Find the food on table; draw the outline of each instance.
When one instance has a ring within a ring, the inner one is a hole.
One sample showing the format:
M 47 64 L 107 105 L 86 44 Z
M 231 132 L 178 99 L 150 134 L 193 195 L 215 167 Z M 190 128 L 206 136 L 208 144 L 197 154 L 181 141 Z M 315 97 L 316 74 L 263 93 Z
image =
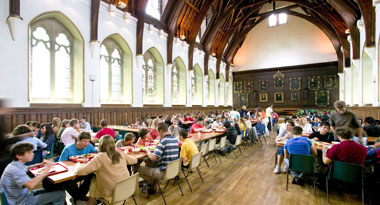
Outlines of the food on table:
M 88 153 L 90 154 L 79 155 L 70 157 L 69 160 L 75 162 L 83 163 L 87 163 L 93 159 L 97 154 L 95 153 Z

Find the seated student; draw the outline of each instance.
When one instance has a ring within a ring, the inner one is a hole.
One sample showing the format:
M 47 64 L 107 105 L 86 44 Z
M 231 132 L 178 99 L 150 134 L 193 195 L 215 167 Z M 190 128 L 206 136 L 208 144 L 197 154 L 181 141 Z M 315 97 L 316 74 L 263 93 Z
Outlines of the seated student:
M 313 132 L 311 124 L 309 123 L 305 117 L 302 117 L 299 122 L 299 126 L 302 128 L 304 133 L 311 133 Z
M 174 118 L 172 123 L 169 127 L 169 131 L 171 134 L 173 136 L 177 138 L 179 137 L 179 131 L 180 129 L 178 125 L 178 120 L 179 122 L 178 118 Z
M 134 125 L 135 125 L 139 128 L 146 128 L 146 126 L 144 122 L 139 118 L 136 118 L 136 121 Z
M 67 127 L 63 132 L 61 136 L 61 142 L 63 142 L 65 146 L 67 146 L 71 144 L 75 143 L 78 137 L 79 133 L 77 130 L 79 129 L 79 123 L 77 119 L 72 119 L 69 121 L 70 127 Z
M 245 124 L 245 120 L 244 117 L 241 117 L 239 120 L 238 126 L 239 126 L 241 132 L 239 132 L 243 134 L 243 138 L 246 134 L 247 128 Z
M 211 129 L 215 129 L 222 128 L 223 127 L 223 123 L 221 121 L 221 117 L 219 116 L 217 116 L 214 122 L 213 122 L 211 127 L 213 128 Z
M 60 125 L 60 129 L 59 127 L 58 133 L 56 137 L 57 137 L 57 140 L 60 140 L 61 138 L 61 136 L 63 132 L 65 129 L 66 128 L 70 126 L 69 121 L 68 119 L 64 119 L 64 121 L 63 119 Z
M 312 139 L 316 141 L 330 142 L 334 141 L 334 136 L 332 132 L 328 132 L 330 131 L 330 125 L 329 123 L 324 121 L 325 122 L 321 122 L 319 127 L 320 127 L 319 131 L 313 132 L 309 137 L 309 139 Z
M 70 157 L 78 155 L 82 155 L 92 153 L 96 153 L 97 151 L 94 146 L 90 143 L 91 137 L 90 133 L 88 132 L 83 131 L 79 134 L 77 142 L 69 145 L 64 148 L 59 159 L 59 161 L 65 161 L 69 160 Z M 89 189 L 90 184 L 92 176 L 93 175 L 89 175 L 85 177 L 81 177 L 71 181 L 66 182 L 64 186 L 65 188 L 69 193 L 72 197 L 75 203 L 78 200 L 86 201 L 87 199 L 86 195 Z M 77 186 L 76 182 L 84 180 L 80 187 Z
M 132 146 L 135 139 L 135 135 L 132 133 L 126 133 L 123 140 L 122 138 L 121 140 L 117 141 L 116 146 L 116 148 L 127 146 Z
M 278 126 L 277 135 L 279 135 L 279 133 L 284 132 L 282 131 L 286 130 L 286 124 L 288 120 L 292 120 L 288 117 L 286 117 L 284 121 L 285 122 L 283 122 Z
M 192 156 L 199 153 L 197 146 L 193 141 L 187 138 L 188 137 L 188 133 L 186 129 L 181 129 L 179 133 L 179 138 L 181 142 L 183 142 L 182 146 L 181 147 L 180 156 L 181 160 L 182 158 L 183 166 L 188 167 L 188 166 L 191 162 Z
M 359 164 L 363 165 L 365 161 L 367 154 L 367 148 L 359 144 L 352 140 L 353 136 L 353 130 L 345 126 L 343 126 L 336 129 L 336 133 L 341 143 L 333 146 L 328 150 L 326 146 L 323 147 L 323 160 L 324 164 L 330 164 L 334 160 L 348 163 Z
M 297 126 L 296 126 L 292 128 L 293 138 L 288 140 L 287 141 L 284 146 L 284 150 L 285 162 L 289 167 L 289 158 L 291 154 L 310 155 L 310 154 L 315 155 L 317 155 L 317 150 L 312 145 L 311 141 L 306 137 L 301 136 L 303 131 L 301 127 Z M 301 178 L 303 174 L 303 173 L 292 172 L 293 180 L 292 184 L 297 184 L 302 185 L 303 183 L 303 179 Z
M 45 143 L 47 144 L 46 151 L 47 152 L 43 152 L 43 156 L 46 156 L 46 154 L 50 154 L 50 153 L 52 146 L 54 146 L 55 139 L 55 135 L 52 126 L 49 124 L 43 124 L 41 127 L 41 133 L 42 135 L 41 140 Z
M 295 128 L 295 124 L 292 120 L 288 120 L 286 123 L 286 129 L 279 133 L 279 134 L 276 138 L 276 143 L 287 139 L 291 139 L 293 137 L 292 130 L 294 126 Z M 277 174 L 281 173 L 281 166 L 284 159 L 284 147 L 280 146 L 278 146 L 277 151 L 277 164 L 274 170 L 274 173 Z M 283 172 L 287 172 L 287 167 L 286 164 L 282 171 Z
M 109 135 L 113 137 L 115 137 L 115 133 L 113 129 L 107 127 L 108 125 L 108 121 L 106 119 L 102 119 L 100 123 L 102 128 L 102 129 L 98 131 L 95 137 L 90 140 L 94 143 L 97 143 L 101 137 L 105 135 Z
M 124 179 L 130 175 L 127 169 L 127 165 L 135 164 L 137 163 L 137 159 L 123 152 L 117 151 L 115 149 L 115 145 L 114 138 L 109 135 L 105 135 L 100 138 L 99 143 L 99 153 L 88 163 L 82 167 L 80 165 L 76 171 L 77 175 L 82 176 L 87 175 L 91 173 L 96 172 L 96 177 L 94 176 L 91 181 L 88 204 L 93 204 L 97 201 L 95 199 L 100 197 L 104 198 L 111 203 L 115 186 L 118 181 Z
M 319 131 L 321 121 L 322 121 L 321 117 L 319 115 L 315 115 L 313 119 L 312 126 L 312 127 L 315 131 Z
M 203 130 L 204 129 L 206 128 L 202 125 L 204 124 L 204 119 L 200 117 L 199 116 L 197 123 L 196 123 L 192 125 L 189 133 L 191 134 L 192 133 L 199 132 Z
M 226 122 L 224 125 L 224 126 L 226 129 L 226 134 L 228 143 L 232 144 L 233 146 L 235 143 L 236 139 L 238 135 L 238 133 L 234 127 L 232 126 L 231 126 L 230 122 Z
M 55 136 L 56 136 L 58 135 L 59 127 L 60 129 L 61 119 L 57 117 L 54 117 L 52 121 L 52 124 L 51 125 Z
M 150 136 L 154 139 L 159 139 L 157 140 L 161 139 L 159 137 L 159 135 L 157 131 L 157 126 L 160 121 L 160 120 L 161 119 L 157 118 L 153 120 L 151 128 L 152 128 L 150 132 Z
M 80 122 L 80 130 L 83 131 L 92 131 L 90 123 L 85 120 L 87 119 L 83 116 L 81 116 L 79 120 Z
M 138 135 L 139 136 L 138 140 L 136 144 L 140 146 L 143 146 L 148 145 L 153 142 L 153 139 L 150 134 L 148 130 L 144 128 L 139 130 Z
M 34 133 L 35 131 L 35 137 L 39 138 L 41 137 L 41 133 L 40 128 L 41 126 L 39 122 L 33 121 L 31 121 L 29 126 Z
M 232 125 L 236 130 L 239 134 L 241 134 L 241 130 L 239 126 L 238 120 L 239 119 L 235 118 L 234 117 Z
M 61 190 L 50 192 L 46 192 L 46 190 L 43 190 L 35 192 L 28 191 L 36 188 L 48 174 L 52 167 L 52 163 L 46 161 L 46 168 L 37 176 L 31 179 L 27 174 L 28 168 L 25 163 L 32 161 L 34 157 L 33 151 L 34 147 L 31 143 L 20 143 L 15 145 L 11 149 L 11 156 L 14 161 L 9 164 L 4 171 L 1 177 L 0 182 L 0 189 L 5 195 L 7 199 L 8 204 L 12 205 L 19 204 L 33 205 L 46 204 L 63 205 L 65 202 L 65 191 Z
M 22 140 L 16 143 L 29 143 L 33 145 L 34 146 L 34 150 L 37 150 L 38 148 L 45 149 L 47 146 L 48 145 L 39 139 L 40 138 L 34 137 L 27 137 Z M 26 125 L 18 125 L 17 127 L 13 129 L 12 134 L 14 136 L 18 136 L 24 134 L 29 133 L 33 130 Z
M 158 167 L 153 167 L 145 166 L 141 167 L 138 171 L 140 175 L 148 184 L 153 185 L 153 179 L 163 179 L 164 175 L 164 172 L 166 168 L 168 163 L 175 160 L 179 158 L 179 153 L 178 140 L 174 137 L 169 134 L 167 125 L 164 123 L 158 123 L 157 129 L 161 138 L 160 142 L 155 149 L 153 153 L 147 150 L 147 155 L 150 161 L 158 161 Z M 154 191 L 158 191 L 158 186 L 153 187 Z M 148 191 L 147 189 L 143 191 Z
M 366 132 L 368 137 L 379 137 L 380 135 L 380 127 L 375 125 L 377 124 L 376 123 L 373 117 L 366 117 L 365 120 L 365 126 L 363 128 L 365 132 Z

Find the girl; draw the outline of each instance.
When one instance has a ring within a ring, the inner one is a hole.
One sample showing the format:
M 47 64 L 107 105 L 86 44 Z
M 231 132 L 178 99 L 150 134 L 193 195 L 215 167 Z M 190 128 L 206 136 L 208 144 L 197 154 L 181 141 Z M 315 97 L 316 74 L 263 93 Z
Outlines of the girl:
M 82 176 L 87 175 L 91 173 L 96 172 L 96 177 L 92 178 L 90 187 L 88 204 L 95 204 L 96 200 L 94 199 L 101 197 L 111 202 L 114 189 L 117 181 L 124 179 L 130 175 L 127 169 L 127 165 L 137 164 L 137 159 L 123 152 L 115 151 L 115 145 L 114 138 L 109 135 L 104 135 L 99 142 L 99 154 L 82 168 L 77 162 L 77 167 L 76 174 Z
M 156 128 L 158 124 L 160 121 L 160 120 L 161 119 L 157 118 L 153 120 L 151 128 L 153 129 L 151 130 L 150 134 L 153 139 L 158 139 L 159 141 L 160 137 Z
M 70 127 L 69 121 L 68 119 L 64 119 L 61 123 L 61 125 L 58 132 L 57 137 L 58 140 L 60 140 L 62 134 L 65 129 L 65 128 Z
M 46 142 L 47 146 L 46 151 L 50 153 L 52 146 L 54 146 L 55 136 L 52 126 L 49 124 L 43 124 L 41 127 L 41 133 L 42 135 L 41 139 L 45 144 Z M 44 152 L 43 153 L 44 158 L 48 153 Z
M 52 121 L 52 128 L 55 135 L 56 136 L 58 135 L 59 127 L 60 129 L 61 119 L 57 117 L 54 117 Z

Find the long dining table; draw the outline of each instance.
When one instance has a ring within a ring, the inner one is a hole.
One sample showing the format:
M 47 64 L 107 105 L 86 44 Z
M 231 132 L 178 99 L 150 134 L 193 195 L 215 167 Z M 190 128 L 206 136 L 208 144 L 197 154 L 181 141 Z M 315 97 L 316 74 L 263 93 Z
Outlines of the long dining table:
M 140 129 L 138 128 L 134 128 L 129 126 L 121 125 L 108 125 L 107 127 L 112 129 L 115 130 L 126 131 L 131 132 L 138 133 Z
M 55 184 L 70 180 L 75 179 L 77 176 L 75 172 L 75 167 L 76 163 L 71 161 L 61 161 L 63 162 L 58 162 L 65 166 L 68 170 L 69 171 L 65 172 L 49 176 L 48 175 L 48 179 L 52 181 Z M 225 132 L 219 132 L 213 131 L 211 132 L 201 132 L 200 136 L 198 138 L 198 133 L 189 134 L 188 138 L 195 142 L 196 143 L 201 141 L 205 141 L 216 137 L 222 136 Z M 129 155 L 141 160 L 147 157 L 147 153 L 145 152 L 130 152 Z

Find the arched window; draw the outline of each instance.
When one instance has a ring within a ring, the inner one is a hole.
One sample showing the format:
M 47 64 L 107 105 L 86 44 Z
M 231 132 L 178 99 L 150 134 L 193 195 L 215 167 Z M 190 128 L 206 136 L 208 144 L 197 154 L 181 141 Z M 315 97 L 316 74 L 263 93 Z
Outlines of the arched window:
M 159 20 L 160 20 L 162 11 L 162 1 L 160 0 L 149 0 L 146 6 L 146 13 L 151 16 Z
M 192 72 L 191 77 L 191 90 L 192 102 L 195 102 L 196 100 L 196 82 L 194 72 Z
M 163 104 L 164 94 L 164 73 L 163 62 L 162 58 L 160 54 L 156 48 L 151 48 L 145 52 L 144 57 L 142 74 L 143 80 L 142 79 L 143 87 L 143 104 Z
M 215 105 L 215 76 L 212 70 L 210 68 L 208 75 L 209 73 L 208 78 L 208 105 Z
M 176 63 L 174 61 L 172 69 L 172 100 L 174 104 L 178 103 L 179 99 L 179 85 L 178 80 L 179 82 L 179 76 L 178 67 Z
M 219 89 L 218 88 L 219 92 L 219 104 L 220 106 L 224 106 L 225 102 L 225 83 L 224 76 L 221 74 L 220 73 Z
M 78 91 L 77 89 L 83 88 L 83 63 L 81 66 L 78 62 L 83 62 L 83 52 L 82 50 L 83 42 L 78 32 L 74 34 L 70 31 L 75 28 L 68 29 L 60 22 L 54 18 L 43 16 L 39 17 L 30 24 L 30 37 L 29 56 L 30 62 L 29 66 L 30 102 L 53 102 L 78 103 L 83 101 L 83 91 Z M 64 19 L 65 25 L 71 25 L 70 20 Z
M 193 105 L 201 105 L 203 101 L 203 76 L 202 71 L 199 65 L 197 63 L 194 67 L 193 72 L 194 83 L 194 87 L 192 90 L 194 89 L 194 96 L 192 102 Z M 207 84 L 206 85 L 207 87 Z

